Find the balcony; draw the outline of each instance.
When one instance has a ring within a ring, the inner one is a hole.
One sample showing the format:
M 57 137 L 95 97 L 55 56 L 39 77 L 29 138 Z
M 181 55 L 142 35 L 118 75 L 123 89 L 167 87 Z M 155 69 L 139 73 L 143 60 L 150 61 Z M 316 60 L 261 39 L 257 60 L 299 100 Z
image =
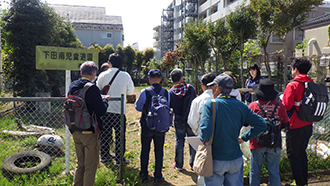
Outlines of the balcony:
M 153 42 L 153 47 L 156 48 L 160 48 L 161 46 L 161 45 L 160 41 L 157 41 Z
M 157 31 L 153 33 L 153 39 L 155 39 L 160 37 L 160 32 Z

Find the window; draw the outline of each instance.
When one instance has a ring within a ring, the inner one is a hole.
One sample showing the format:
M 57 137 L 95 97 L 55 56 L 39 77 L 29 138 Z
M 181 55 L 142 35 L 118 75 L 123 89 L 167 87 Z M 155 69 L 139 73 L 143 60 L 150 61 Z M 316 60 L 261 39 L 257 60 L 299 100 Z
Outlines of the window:
M 298 36 L 298 40 L 301 40 L 302 42 L 303 38 L 303 34 L 299 34 Z
M 221 7 L 222 3 L 221 5 L 222 1 L 219 1 L 217 5 L 217 11 L 220 11 L 221 9 Z
M 210 9 L 207 9 L 206 13 L 206 17 L 210 16 Z
M 272 35 L 271 40 L 272 43 L 282 43 L 283 41 L 284 40 L 277 35 Z
M 108 32 L 104 33 L 101 33 L 101 38 L 108 38 L 108 39 L 112 38 L 113 35 L 112 32 Z

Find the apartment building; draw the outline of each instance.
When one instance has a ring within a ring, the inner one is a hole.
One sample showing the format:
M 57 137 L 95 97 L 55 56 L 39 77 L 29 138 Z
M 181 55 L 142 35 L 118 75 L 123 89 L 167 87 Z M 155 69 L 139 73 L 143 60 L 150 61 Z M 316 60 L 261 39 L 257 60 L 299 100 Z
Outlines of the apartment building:
M 161 39 L 160 41 L 161 37 L 161 26 L 159 25 L 153 28 L 154 32 L 153 34 L 153 38 L 155 41 L 153 42 L 153 46 L 155 53 L 155 58 L 158 60 L 162 59 L 161 58 Z
M 89 47 L 93 43 L 103 46 L 107 44 L 112 44 L 115 48 L 119 43 L 123 47 L 124 36 L 123 31 L 122 16 L 114 16 L 106 15 L 106 11 L 105 7 L 86 6 L 76 5 L 48 4 L 50 7 L 54 8 L 55 12 L 65 19 L 69 19 L 69 21 L 74 29 L 78 39 L 80 40 L 85 47 Z
M 237 6 L 244 3 L 249 3 L 249 0 L 180 0 L 174 0 L 167 8 L 163 10 L 160 29 L 155 29 L 154 35 L 160 35 L 160 37 L 155 38 L 158 43 L 153 46 L 161 50 L 160 51 L 162 57 L 167 51 L 172 51 L 183 36 L 183 28 L 185 23 L 190 23 L 188 22 L 201 19 L 205 21 L 209 21 L 214 22 L 220 19 L 226 19 L 226 16 L 230 14 L 230 12 L 234 11 Z M 286 46 L 288 46 L 287 56 L 293 56 L 295 48 L 297 44 L 301 43 L 304 37 L 303 31 L 297 28 L 292 31 L 287 35 L 286 42 Z M 330 5 L 324 0 L 324 4 L 318 7 L 315 7 L 312 11 L 308 13 L 308 17 L 307 20 L 312 19 L 330 12 Z M 271 53 L 283 49 L 283 42 L 277 35 L 272 35 L 270 39 L 269 44 L 267 49 L 269 53 Z

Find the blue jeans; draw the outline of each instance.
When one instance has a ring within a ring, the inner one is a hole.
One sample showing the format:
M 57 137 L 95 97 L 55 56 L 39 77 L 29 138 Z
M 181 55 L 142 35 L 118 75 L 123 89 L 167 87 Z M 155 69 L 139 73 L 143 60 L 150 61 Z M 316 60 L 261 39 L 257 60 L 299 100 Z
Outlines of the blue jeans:
M 228 186 L 243 186 L 243 172 L 244 174 L 243 167 L 243 158 L 241 157 L 234 160 L 229 161 L 225 161 L 213 160 L 213 175 L 209 177 L 204 177 L 204 181 L 205 181 L 204 185 L 207 186 L 223 186 L 221 185 Z
M 250 186 L 259 186 L 260 184 L 260 174 L 264 161 L 266 161 L 266 164 L 268 172 L 269 178 L 270 186 L 281 186 L 281 182 L 279 172 L 279 166 L 281 155 L 281 148 L 271 148 L 265 147 L 263 148 L 255 149 L 251 149 L 250 152 L 251 159 L 250 163 L 250 167 L 249 180 Z
M 141 138 L 141 153 L 140 157 L 141 169 L 141 176 L 147 176 L 148 174 L 149 155 L 150 151 L 150 146 L 152 139 L 154 143 L 155 164 L 154 178 L 162 178 L 162 172 L 161 174 L 163 162 L 163 155 L 164 149 L 163 149 L 165 138 L 165 133 L 162 133 L 150 130 L 148 127 L 142 127 Z
M 184 155 L 183 153 L 184 149 L 185 137 L 188 136 L 195 136 L 195 135 L 190 127 L 187 123 L 183 123 L 183 117 L 178 115 L 176 115 L 174 120 L 175 132 L 176 139 L 175 152 L 175 157 L 176 167 L 181 168 L 183 168 L 184 160 Z M 190 159 L 189 162 L 191 169 L 193 166 L 193 164 L 196 152 L 189 144 Z

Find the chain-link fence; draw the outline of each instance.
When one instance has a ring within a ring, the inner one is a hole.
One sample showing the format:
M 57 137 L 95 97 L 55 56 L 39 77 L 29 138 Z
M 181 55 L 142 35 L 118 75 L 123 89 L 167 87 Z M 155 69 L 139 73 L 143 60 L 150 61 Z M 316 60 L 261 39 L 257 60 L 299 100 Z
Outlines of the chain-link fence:
M 29 98 L 0 98 L 0 125 L 1 129 L 0 138 L 0 162 L 2 169 L 2 173 L 0 176 L 0 186 L 4 179 L 8 180 L 15 185 L 15 181 L 28 185 L 34 184 L 33 180 L 40 180 L 47 185 L 61 185 L 64 181 L 68 185 L 72 184 L 73 177 L 77 162 L 74 143 L 72 136 L 65 125 L 64 118 L 62 113 L 64 97 L 31 97 Z M 107 160 L 101 163 L 106 166 L 106 171 L 112 171 L 119 182 L 122 182 L 122 169 L 126 162 L 123 158 L 124 139 L 125 129 L 125 119 L 123 113 L 123 98 L 111 98 L 109 104 L 109 109 L 114 109 L 120 112 L 116 114 L 111 114 L 107 113 L 107 116 L 102 118 L 106 132 L 101 136 L 102 140 L 102 145 L 101 152 L 110 152 Z
M 330 154 L 329 144 L 330 140 L 330 125 L 329 127 L 330 119 L 330 107 L 328 103 L 327 109 L 324 116 L 322 120 L 318 122 L 314 122 L 313 133 L 313 134 L 310 141 L 310 147 L 314 150 L 317 155 L 321 155 L 324 159 L 328 157 Z

